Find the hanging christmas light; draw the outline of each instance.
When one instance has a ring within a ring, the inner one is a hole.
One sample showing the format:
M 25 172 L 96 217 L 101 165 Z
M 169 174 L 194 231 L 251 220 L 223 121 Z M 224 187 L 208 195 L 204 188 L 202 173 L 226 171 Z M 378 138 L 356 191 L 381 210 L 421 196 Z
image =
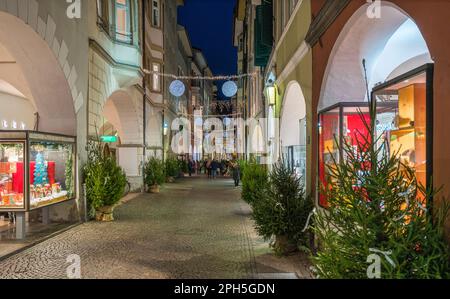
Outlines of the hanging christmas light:
M 233 81 L 228 81 L 224 83 L 222 87 L 222 91 L 225 96 L 230 98 L 235 96 L 237 94 L 238 88 L 235 82 Z
M 184 84 L 182 81 L 178 80 L 175 80 L 170 84 L 169 89 L 170 93 L 174 96 L 176 97 L 180 97 L 184 94 L 186 89 Z

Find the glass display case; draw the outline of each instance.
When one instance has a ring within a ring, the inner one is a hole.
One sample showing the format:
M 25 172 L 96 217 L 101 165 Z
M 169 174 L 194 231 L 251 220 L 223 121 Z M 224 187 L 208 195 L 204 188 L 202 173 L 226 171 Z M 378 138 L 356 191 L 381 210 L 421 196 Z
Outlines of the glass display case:
M 425 65 L 406 74 L 379 85 L 373 89 L 372 96 L 377 102 L 376 138 L 380 146 L 387 146 L 388 155 L 399 154 L 403 163 L 414 168 L 416 176 L 418 182 L 426 186 L 430 183 L 432 145 L 431 138 L 432 134 L 431 126 L 427 125 L 432 120 L 432 75 L 433 69 L 432 65 Z M 342 148 L 344 143 L 352 146 L 355 156 L 358 156 L 358 151 L 365 150 L 363 146 L 359 146 L 365 139 L 370 140 L 370 136 L 364 122 L 370 123 L 369 107 L 367 102 L 353 103 L 346 102 L 337 104 L 324 110 L 319 113 L 319 183 L 326 187 L 328 173 L 334 164 L 333 160 L 339 161 L 346 158 Z M 328 202 L 324 195 L 320 193 L 319 198 L 320 205 L 326 207 Z
M 0 212 L 20 212 L 33 210 L 67 201 L 75 198 L 75 153 L 76 137 L 25 131 L 0 131 Z
M 387 128 L 390 151 L 391 155 L 398 153 L 403 164 L 414 168 L 416 177 L 418 183 L 428 187 L 431 182 L 432 166 L 432 118 L 433 112 L 432 108 L 433 86 L 433 65 L 425 65 L 405 75 L 390 81 L 375 88 L 372 94 L 373 98 L 380 102 L 397 102 L 397 112 L 391 127 Z

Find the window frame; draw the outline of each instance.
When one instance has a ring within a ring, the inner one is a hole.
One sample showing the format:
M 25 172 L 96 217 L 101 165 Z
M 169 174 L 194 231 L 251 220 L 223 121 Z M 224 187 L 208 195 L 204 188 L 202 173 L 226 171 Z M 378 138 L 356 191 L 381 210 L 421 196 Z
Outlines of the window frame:
M 118 2 L 122 0 L 114 0 L 114 36 L 114 40 L 121 43 L 132 45 L 134 42 L 134 34 L 133 13 L 133 2 L 135 1 L 129 0 L 125 0 L 125 5 Z M 130 32 L 120 33 L 118 29 L 117 14 L 119 7 L 125 8 L 125 12 L 127 12 L 126 16 L 127 16 L 125 25 L 129 27 L 124 29 L 126 32 L 128 28 Z M 123 36 L 123 39 L 119 38 L 119 36 Z
M 110 18 L 109 14 L 110 8 L 109 4 L 109 0 L 96 0 L 97 16 L 97 25 L 102 29 L 109 34 L 110 30 L 110 25 L 109 18 Z
M 161 77 L 155 74 L 152 74 L 151 79 L 151 90 L 155 92 L 161 92 L 162 90 L 162 82 Z M 155 66 L 158 66 L 158 72 L 161 73 L 162 65 L 162 63 L 154 61 L 151 62 L 151 67 L 152 71 L 155 71 Z M 157 78 L 158 85 L 156 89 L 155 87 L 155 79 Z
M 159 0 L 151 0 L 151 26 L 154 28 L 161 29 L 162 20 L 161 15 L 161 1 Z M 157 23 L 155 23 L 155 12 L 156 10 L 158 14 Z M 155 7 L 155 2 L 158 5 L 156 6 Z

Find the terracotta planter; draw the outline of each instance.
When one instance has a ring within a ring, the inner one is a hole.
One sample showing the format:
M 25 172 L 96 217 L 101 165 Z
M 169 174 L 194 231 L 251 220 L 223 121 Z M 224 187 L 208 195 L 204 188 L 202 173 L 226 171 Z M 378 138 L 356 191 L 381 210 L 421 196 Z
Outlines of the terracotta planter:
M 155 194 L 160 193 L 160 189 L 159 185 L 152 185 L 154 186 L 150 186 L 148 189 L 148 192 L 151 193 Z
M 96 211 L 96 221 L 103 222 L 110 222 L 114 221 L 114 217 L 113 214 L 115 206 L 107 206 L 99 208 Z
M 288 237 L 284 235 L 277 235 L 275 240 L 274 247 L 276 251 L 283 255 L 288 255 L 298 251 L 298 248 L 296 244 L 291 241 L 290 241 Z

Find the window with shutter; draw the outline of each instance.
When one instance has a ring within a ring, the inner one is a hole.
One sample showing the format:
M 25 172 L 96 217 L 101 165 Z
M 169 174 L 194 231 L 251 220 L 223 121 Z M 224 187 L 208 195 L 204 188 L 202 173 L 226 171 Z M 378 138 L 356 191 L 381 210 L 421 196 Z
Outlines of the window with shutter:
M 272 0 L 263 0 L 262 4 L 256 7 L 256 14 L 254 28 L 254 32 L 255 36 L 254 40 L 255 46 L 255 66 L 265 67 L 267 64 L 272 50 L 273 44 L 273 4 Z

